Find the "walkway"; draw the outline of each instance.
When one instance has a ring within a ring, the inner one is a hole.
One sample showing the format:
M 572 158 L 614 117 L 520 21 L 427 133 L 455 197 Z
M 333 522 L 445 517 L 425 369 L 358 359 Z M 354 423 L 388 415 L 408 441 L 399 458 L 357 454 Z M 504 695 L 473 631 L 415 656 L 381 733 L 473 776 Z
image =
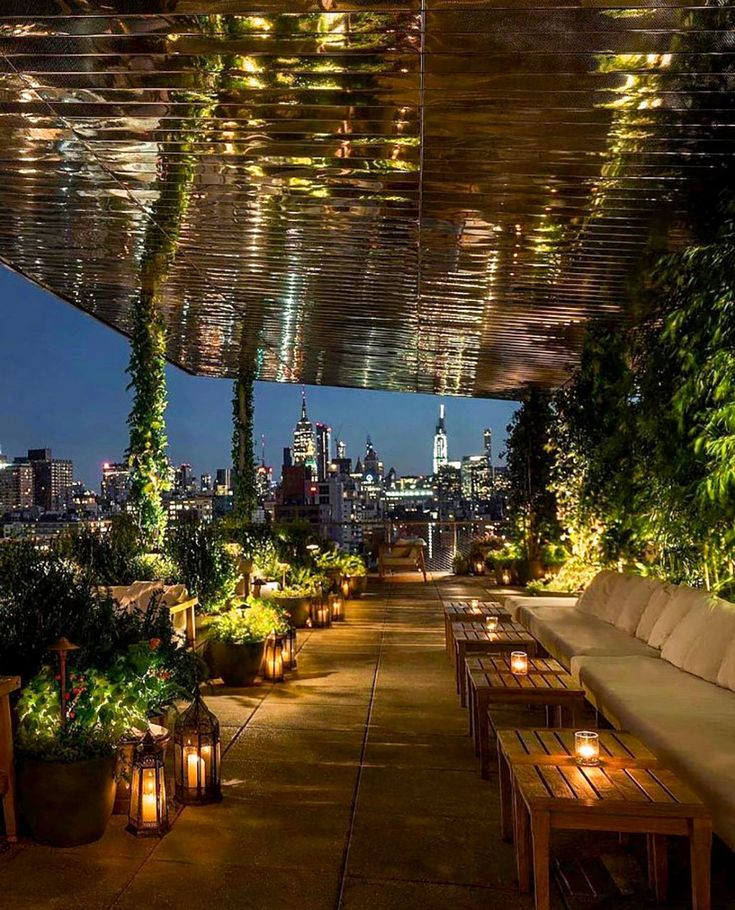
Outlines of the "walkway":
M 489 910 L 531 910 L 533 901 L 516 893 L 512 847 L 499 839 L 497 783 L 481 782 L 466 732 L 466 715 L 458 706 L 452 674 L 444 651 L 441 601 L 478 595 L 477 580 L 449 578 L 425 585 L 412 582 L 388 584 L 349 604 L 348 623 L 304 635 L 298 675 L 284 684 L 236 694 L 216 694 L 207 699 L 223 725 L 227 749 L 223 767 L 225 800 L 218 806 L 185 809 L 163 841 L 136 840 L 123 832 L 124 820 L 116 816 L 102 842 L 68 851 L 25 844 L 0 859 L 0 908 L 10 910 L 241 910 Z M 603 902 L 606 908 L 645 906 L 636 900 Z M 686 877 L 680 894 L 686 903 Z

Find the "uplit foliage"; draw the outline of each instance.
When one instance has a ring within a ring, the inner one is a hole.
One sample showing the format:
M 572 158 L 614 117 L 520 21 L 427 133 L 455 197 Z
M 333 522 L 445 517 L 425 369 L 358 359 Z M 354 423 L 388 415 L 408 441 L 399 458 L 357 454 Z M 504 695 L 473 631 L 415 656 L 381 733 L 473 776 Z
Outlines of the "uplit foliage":
M 255 466 L 253 443 L 254 372 L 242 370 L 234 383 L 233 410 L 233 428 L 232 453 L 234 497 L 233 504 L 235 515 L 239 518 L 250 520 L 257 505 Z
M 169 528 L 166 538 L 166 548 L 171 560 L 176 564 L 179 581 L 184 584 L 189 592 L 199 598 L 200 609 L 205 612 L 217 612 L 223 610 L 234 593 L 238 576 L 234 557 L 219 526 L 215 524 L 202 522 L 194 512 L 180 517 L 176 524 Z
M 129 389 L 133 390 L 133 404 L 128 420 L 130 439 L 126 455 L 130 473 L 129 503 L 135 514 L 144 540 L 148 546 L 160 545 L 165 525 L 165 513 L 161 496 L 169 486 L 168 480 L 167 441 L 165 426 L 166 393 L 165 370 L 165 332 L 163 322 L 157 310 L 155 295 L 141 292 L 131 307 L 132 326 L 130 359 L 127 371 L 130 377 Z
M 544 543 L 557 538 L 558 532 L 555 497 L 551 484 L 553 457 L 550 444 L 552 421 L 552 411 L 549 399 L 537 390 L 532 390 L 514 415 L 508 427 L 508 434 L 506 458 L 509 487 L 509 508 L 529 563 L 540 563 Z
M 216 640 L 234 644 L 258 643 L 266 640 L 272 632 L 284 632 L 288 630 L 288 622 L 284 613 L 280 608 L 253 598 L 248 607 L 232 609 L 217 616 L 213 621 L 209 629 L 211 637 Z

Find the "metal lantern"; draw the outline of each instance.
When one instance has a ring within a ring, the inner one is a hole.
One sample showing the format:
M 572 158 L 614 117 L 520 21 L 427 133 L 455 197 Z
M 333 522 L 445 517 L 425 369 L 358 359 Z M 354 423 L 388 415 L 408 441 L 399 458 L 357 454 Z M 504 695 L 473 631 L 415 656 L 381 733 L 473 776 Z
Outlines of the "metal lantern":
M 272 632 L 266 640 L 263 663 L 263 678 L 269 681 L 276 682 L 284 682 L 284 645 L 285 633 Z
M 289 626 L 288 630 L 283 637 L 283 661 L 284 669 L 288 671 L 296 670 L 297 666 L 297 634 L 295 626 Z
M 162 743 L 154 738 L 149 729 L 135 749 L 132 768 L 131 793 L 127 831 L 137 836 L 146 836 L 161 837 L 169 830 L 169 822 L 165 780 L 164 747 Z
M 191 705 L 176 719 L 174 731 L 174 759 L 176 799 L 183 804 L 205 804 L 221 801 L 220 764 L 220 732 L 218 719 L 206 706 L 198 690 Z
M 351 585 L 350 578 L 345 575 L 342 579 L 340 586 L 341 592 L 344 599 L 348 599 L 350 595 L 351 591 Z
M 344 621 L 345 617 L 344 608 L 344 602 L 342 596 L 338 594 L 330 595 L 331 599 L 331 618 L 333 622 L 339 622 Z
M 328 599 L 322 597 L 312 600 L 311 611 L 312 627 L 317 628 L 325 628 L 331 626 L 331 612 Z

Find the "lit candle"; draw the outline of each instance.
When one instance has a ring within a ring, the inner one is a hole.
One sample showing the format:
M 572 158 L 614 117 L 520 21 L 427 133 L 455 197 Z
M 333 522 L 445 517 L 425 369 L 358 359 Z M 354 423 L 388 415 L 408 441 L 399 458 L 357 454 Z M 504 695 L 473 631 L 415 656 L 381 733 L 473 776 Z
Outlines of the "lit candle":
M 208 780 L 212 755 L 212 747 L 209 745 L 202 745 L 200 752 L 203 765 L 203 772 L 202 783 L 204 784 Z
M 478 613 L 480 612 L 479 607 L 479 600 L 477 599 L 472 599 L 470 603 L 471 609 L 473 613 Z
M 143 790 L 141 804 L 141 822 L 157 824 L 157 804 L 155 782 L 156 778 L 155 769 L 143 769 Z
M 337 619 L 341 618 L 342 607 L 342 603 L 340 597 L 335 597 L 333 600 L 333 618 Z
M 495 616 L 488 616 L 486 619 L 486 626 L 489 631 L 496 631 L 498 626 L 498 618 Z
M 203 759 L 198 756 L 196 748 L 191 747 L 187 750 L 186 759 L 187 788 L 196 789 L 205 782 L 205 765 Z
M 583 766 L 594 766 L 598 765 L 600 760 L 599 753 L 599 737 L 597 733 L 592 731 L 579 731 L 575 733 L 574 743 L 576 763 Z
M 522 651 L 513 651 L 511 654 L 511 672 L 516 675 L 526 675 L 528 672 L 528 656 L 526 652 Z

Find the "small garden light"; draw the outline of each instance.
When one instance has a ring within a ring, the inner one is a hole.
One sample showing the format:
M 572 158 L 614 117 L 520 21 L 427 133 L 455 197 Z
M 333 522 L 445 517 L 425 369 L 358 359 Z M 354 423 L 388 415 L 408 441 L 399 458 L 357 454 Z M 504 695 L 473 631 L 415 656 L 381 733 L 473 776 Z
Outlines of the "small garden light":
M 288 631 L 284 634 L 283 643 L 283 659 L 284 669 L 291 672 L 297 668 L 297 632 L 295 626 L 289 626 Z
M 344 610 L 344 603 L 342 598 L 339 594 L 330 595 L 331 613 L 331 618 L 333 622 L 337 622 L 344 621 L 345 617 Z
M 282 633 L 272 632 L 266 640 L 263 665 L 263 678 L 272 682 L 284 682 L 284 643 L 287 633 Z

